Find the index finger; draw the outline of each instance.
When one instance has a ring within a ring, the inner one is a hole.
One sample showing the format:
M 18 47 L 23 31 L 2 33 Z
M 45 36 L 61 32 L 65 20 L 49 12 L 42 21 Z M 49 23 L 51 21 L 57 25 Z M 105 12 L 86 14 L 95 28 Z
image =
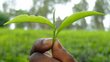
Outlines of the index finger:
M 50 38 L 42 38 L 38 40 L 34 43 L 34 44 L 31 50 L 30 55 L 34 53 L 35 52 L 43 53 L 51 49 L 52 47 L 52 39 Z

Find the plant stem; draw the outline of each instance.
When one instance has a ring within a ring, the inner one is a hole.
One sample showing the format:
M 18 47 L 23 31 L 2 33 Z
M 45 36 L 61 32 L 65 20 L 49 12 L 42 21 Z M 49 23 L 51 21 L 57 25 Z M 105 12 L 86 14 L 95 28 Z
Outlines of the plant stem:
M 53 23 L 55 27 L 53 31 L 53 44 L 56 40 L 56 27 L 55 16 L 55 11 L 54 9 L 53 16 Z

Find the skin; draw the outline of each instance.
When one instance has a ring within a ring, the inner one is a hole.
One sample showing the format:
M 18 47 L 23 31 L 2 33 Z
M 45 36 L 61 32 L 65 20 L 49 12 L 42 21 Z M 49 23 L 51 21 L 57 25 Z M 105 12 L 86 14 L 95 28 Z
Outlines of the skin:
M 52 39 L 50 38 L 43 38 L 41 39 L 40 39 L 36 42 L 34 44 L 32 48 L 30 53 L 29 62 L 76 62 L 76 61 L 64 48 L 60 43 L 59 40 L 56 40 L 54 44 L 52 43 Z

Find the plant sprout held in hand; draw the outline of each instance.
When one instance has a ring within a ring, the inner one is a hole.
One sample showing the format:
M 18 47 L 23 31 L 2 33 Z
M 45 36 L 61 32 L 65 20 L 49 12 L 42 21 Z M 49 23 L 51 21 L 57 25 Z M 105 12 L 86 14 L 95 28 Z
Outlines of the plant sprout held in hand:
M 94 11 L 88 11 L 78 12 L 69 16 L 65 19 L 64 20 L 58 28 L 56 28 L 55 11 L 53 13 L 53 23 L 50 22 L 50 20 L 42 16 L 36 16 L 30 15 L 30 16 L 25 14 L 23 15 L 16 16 L 15 18 L 5 23 L 5 25 L 8 24 L 13 23 L 17 23 L 30 22 L 41 23 L 49 25 L 53 30 L 53 39 L 45 38 L 41 39 L 34 44 L 32 48 L 30 53 L 30 57 L 29 62 L 78 62 L 74 59 L 73 59 L 71 55 L 66 52 L 62 45 L 61 45 L 59 41 L 58 43 L 58 39 L 56 39 L 59 33 L 66 27 L 70 25 L 74 22 L 80 19 L 88 16 L 97 15 L 103 15 L 102 13 Z M 52 56 L 54 57 L 49 57 L 41 53 L 44 53 L 49 50 L 52 50 Z M 52 41 L 54 42 L 51 42 Z

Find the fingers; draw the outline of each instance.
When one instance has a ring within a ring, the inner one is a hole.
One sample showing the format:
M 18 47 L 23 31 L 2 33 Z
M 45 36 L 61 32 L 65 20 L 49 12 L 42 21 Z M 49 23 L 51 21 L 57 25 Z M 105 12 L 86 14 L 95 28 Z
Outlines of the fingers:
M 59 40 L 55 40 L 57 41 L 53 44 L 52 43 L 52 39 L 50 38 L 43 38 L 39 40 L 33 45 L 33 46 L 30 53 L 31 57 L 30 55 L 30 62 L 36 62 L 40 61 L 41 62 L 45 59 L 46 60 L 43 62 L 47 62 L 46 61 L 49 62 L 49 60 L 53 62 L 54 60 L 55 62 L 54 58 L 57 59 L 56 61 L 59 62 L 57 60 L 59 60 L 61 62 L 76 62 L 74 58 L 73 60 L 73 58 L 64 48 L 59 42 Z M 53 59 L 52 58 L 47 56 L 43 54 L 45 52 L 51 49 L 52 47 L 52 51 Z M 43 60 L 40 58 L 45 58 Z M 52 60 L 49 59 L 51 58 Z M 38 55 L 38 53 L 39 53 L 39 54 Z M 48 58 L 48 59 L 47 60 L 47 58 Z
M 43 38 L 41 39 L 40 39 L 36 42 L 34 44 L 31 50 L 30 55 L 34 53 L 35 52 L 43 53 L 49 50 L 52 46 L 52 39 L 50 38 Z
M 52 53 L 53 57 L 61 61 L 62 62 L 76 62 L 75 58 L 74 60 L 73 58 L 64 48 L 59 42 L 59 40 L 56 40 L 56 41 L 53 46 L 52 51 Z
M 38 52 L 34 53 L 30 56 L 29 61 L 30 62 L 59 62 L 59 61 L 53 58 L 51 58 L 47 56 L 40 53 L 36 53 Z

